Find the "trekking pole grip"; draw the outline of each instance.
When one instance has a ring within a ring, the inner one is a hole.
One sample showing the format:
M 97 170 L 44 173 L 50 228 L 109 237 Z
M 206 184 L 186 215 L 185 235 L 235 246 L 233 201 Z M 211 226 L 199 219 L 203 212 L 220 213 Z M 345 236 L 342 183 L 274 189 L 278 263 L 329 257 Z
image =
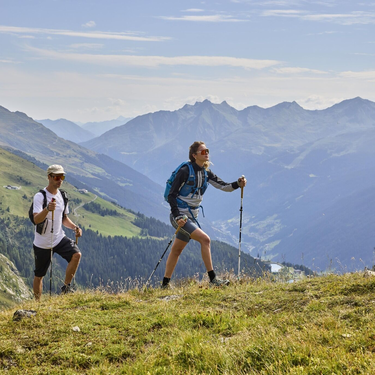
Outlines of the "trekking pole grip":
M 54 209 L 52 212 L 52 220 L 54 220 Z M 51 201 L 54 202 L 57 200 L 54 198 L 53 197 Z
M 183 226 L 178 226 L 178 227 L 175 232 L 175 235 L 177 235 L 177 234 L 182 227 Z M 188 219 L 187 215 L 182 215 L 184 216 L 180 219 L 187 220 Z
M 244 188 L 245 187 L 241 186 L 241 200 L 243 198 L 243 194 Z M 243 176 L 242 174 L 241 178 L 245 178 L 244 174 Z

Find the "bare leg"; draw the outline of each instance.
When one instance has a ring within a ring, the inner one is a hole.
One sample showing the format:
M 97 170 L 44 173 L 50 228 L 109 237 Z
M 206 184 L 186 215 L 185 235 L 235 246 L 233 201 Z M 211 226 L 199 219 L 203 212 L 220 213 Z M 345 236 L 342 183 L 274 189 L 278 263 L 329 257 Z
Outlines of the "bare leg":
M 35 275 L 33 283 L 33 288 L 35 300 L 39 302 L 42 294 L 43 286 L 43 277 L 36 277 Z
M 65 281 L 65 285 L 70 284 L 77 270 L 81 257 L 81 253 L 75 253 L 72 257 L 70 262 L 68 264 L 66 271 Z
M 202 258 L 206 268 L 207 272 L 212 271 L 213 269 L 211 254 L 210 247 L 210 237 L 204 232 L 200 229 L 198 228 L 191 233 L 191 237 L 193 240 L 198 241 L 201 245 L 201 252 Z
M 176 266 L 180 255 L 187 244 L 187 242 L 181 240 L 176 238 L 173 243 L 170 254 L 169 255 L 167 259 L 166 266 L 164 277 L 168 278 L 172 278 L 171 277 Z

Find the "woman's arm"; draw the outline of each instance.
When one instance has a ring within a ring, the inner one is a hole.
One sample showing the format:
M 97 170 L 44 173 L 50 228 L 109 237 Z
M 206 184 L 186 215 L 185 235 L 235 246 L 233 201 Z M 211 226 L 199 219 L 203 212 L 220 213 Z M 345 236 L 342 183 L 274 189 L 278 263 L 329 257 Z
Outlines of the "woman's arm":
M 231 192 L 239 188 L 240 186 L 238 182 L 239 181 L 237 181 L 230 183 L 225 182 L 211 171 L 209 170 L 207 171 L 208 175 L 208 182 L 214 187 L 220 190 L 228 192 Z

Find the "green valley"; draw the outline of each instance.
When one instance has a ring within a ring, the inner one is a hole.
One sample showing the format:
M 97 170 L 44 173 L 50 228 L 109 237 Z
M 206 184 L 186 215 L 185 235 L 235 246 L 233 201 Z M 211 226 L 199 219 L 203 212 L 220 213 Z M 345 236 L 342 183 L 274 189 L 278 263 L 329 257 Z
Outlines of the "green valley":
M 174 232 L 172 227 L 151 217 L 125 209 L 116 203 L 107 201 L 99 197 L 87 185 L 87 189 L 78 188 L 64 181 L 62 188 L 68 193 L 69 199 L 70 218 L 84 230 L 78 244 L 83 256 L 75 280 L 79 287 L 114 285 L 120 285 L 127 279 L 137 280 L 138 285 L 142 285 L 148 277 L 167 245 Z M 46 172 L 34 164 L 10 152 L 0 148 L 0 253 L 7 257 L 15 266 L 24 282 L 31 288 L 34 272 L 34 263 L 32 247 L 34 228 L 28 217 L 28 211 L 35 193 L 46 186 L 47 182 Z M 206 274 L 198 244 L 190 243 L 182 255 L 174 275 L 174 280 L 198 275 L 200 279 Z M 220 272 L 233 273 L 237 264 L 238 250 L 224 242 L 212 241 L 212 256 L 216 269 Z M 242 272 L 256 276 L 269 269 L 268 266 L 246 254 L 241 255 Z M 64 278 L 65 261 L 55 255 L 53 285 L 53 292 L 57 292 Z M 151 284 L 156 285 L 162 277 L 164 266 L 159 266 Z M 66 228 L 66 235 L 74 239 L 74 233 Z

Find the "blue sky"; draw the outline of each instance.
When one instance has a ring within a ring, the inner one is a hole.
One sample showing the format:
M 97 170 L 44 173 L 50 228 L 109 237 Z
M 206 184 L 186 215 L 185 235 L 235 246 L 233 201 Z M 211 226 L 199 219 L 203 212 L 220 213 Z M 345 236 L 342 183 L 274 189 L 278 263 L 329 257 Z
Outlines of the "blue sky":
M 185 104 L 208 99 L 216 103 L 226 101 L 237 109 L 258 105 L 266 108 L 284 101 L 295 101 L 307 109 L 323 109 L 343 100 L 359 96 L 375 102 L 375 0 L 364 1 L 242 0 L 197 1 L 172 0 L 0 0 L 0 105 L 12 111 L 21 111 L 36 119 L 66 119 L 83 122 L 108 120 L 120 116 L 131 117 L 154 111 L 179 109 Z

